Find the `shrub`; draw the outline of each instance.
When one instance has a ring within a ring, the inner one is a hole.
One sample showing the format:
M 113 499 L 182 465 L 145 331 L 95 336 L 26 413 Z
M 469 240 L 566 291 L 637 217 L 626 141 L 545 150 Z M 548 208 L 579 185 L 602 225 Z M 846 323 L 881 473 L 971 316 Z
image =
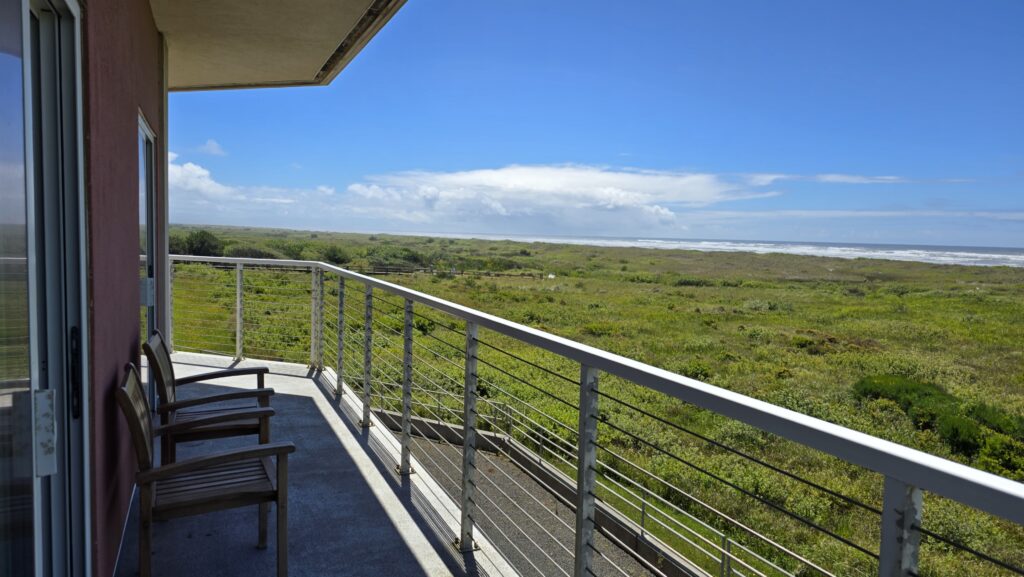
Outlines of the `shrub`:
M 297 241 L 287 241 L 281 240 L 272 242 L 272 247 L 280 251 L 287 259 L 300 260 L 303 258 L 303 253 L 307 245 L 305 242 Z
M 968 412 L 970 416 L 983 425 L 993 430 L 1006 435 L 1020 441 L 1024 441 L 1024 417 L 1011 415 L 999 408 L 985 403 L 981 403 L 971 407 Z
M 979 467 L 994 473 L 1013 478 L 1019 481 L 1024 481 L 1024 443 L 1019 442 L 1005 435 L 995 433 L 987 436 L 981 448 L 976 464 Z
M 224 249 L 224 256 L 240 258 L 253 258 L 276 259 L 280 259 L 280 254 L 275 252 L 258 247 L 250 246 L 234 245 Z
M 936 416 L 936 430 L 939 435 L 950 447 L 955 452 L 969 456 L 974 456 L 980 448 L 983 441 L 982 431 L 978 424 L 968 417 L 950 412 L 944 412 Z
M 436 328 L 436 324 L 433 320 L 421 317 L 416 317 L 413 322 L 414 328 L 424 335 L 428 335 Z
M 178 235 L 170 235 L 169 240 L 169 254 L 187 254 L 187 250 L 184 236 Z
M 351 260 L 351 257 L 347 251 L 336 245 L 330 245 L 321 250 L 321 255 L 324 260 L 335 265 L 341 265 L 347 263 Z
M 674 286 L 702 287 L 713 286 L 714 283 L 710 280 L 698 278 L 682 277 L 674 281 Z
M 221 256 L 223 251 L 223 243 L 220 238 L 208 231 L 204 230 L 196 230 L 189 233 L 184 239 L 184 253 L 197 256 Z
M 682 368 L 681 373 L 686 376 L 698 380 L 705 381 L 711 377 L 711 369 L 705 364 L 698 360 L 694 360 L 689 362 Z
M 854 391 L 857 396 L 871 398 L 885 398 L 895 401 L 915 422 L 919 427 L 931 428 L 940 414 L 957 410 L 955 398 L 935 384 L 917 381 L 902 376 L 892 375 L 864 377 L 854 385 Z
M 601 337 L 610 335 L 614 333 L 616 329 L 614 324 L 606 321 L 598 321 L 596 322 L 588 323 L 583 326 L 582 331 L 584 334 L 597 337 Z

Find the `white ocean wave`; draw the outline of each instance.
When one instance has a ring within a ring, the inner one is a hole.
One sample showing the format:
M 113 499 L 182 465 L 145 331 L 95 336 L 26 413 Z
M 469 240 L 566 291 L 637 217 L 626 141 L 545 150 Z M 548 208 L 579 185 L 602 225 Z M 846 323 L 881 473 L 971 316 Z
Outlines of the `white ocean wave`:
M 477 234 L 440 234 L 436 236 L 455 238 L 472 238 L 486 240 L 512 240 L 522 242 L 532 242 L 610 247 L 632 247 L 661 249 L 692 250 L 710 252 L 745 252 L 761 254 L 774 253 L 854 259 L 861 258 L 972 266 L 999 266 L 1024 267 L 1024 249 L 1005 249 L 983 248 L 879 245 L 837 245 L 798 243 L 703 240 L 633 239 L 525 236 Z

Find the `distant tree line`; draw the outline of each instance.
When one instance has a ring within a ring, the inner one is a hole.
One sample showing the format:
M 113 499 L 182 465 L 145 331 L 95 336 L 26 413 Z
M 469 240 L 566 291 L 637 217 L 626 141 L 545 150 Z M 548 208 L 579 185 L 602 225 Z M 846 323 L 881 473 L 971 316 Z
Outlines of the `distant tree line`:
M 224 239 L 206 229 L 196 229 L 183 234 L 172 234 L 169 240 L 170 253 L 199 256 L 225 256 L 229 257 L 304 260 L 317 260 L 358 269 L 417 270 L 503 272 L 524 268 L 525 257 L 531 256 L 530 251 L 522 248 L 504 255 L 494 254 L 485 255 L 459 254 L 451 248 L 454 243 L 451 239 L 435 242 L 430 238 L 429 250 L 419 250 L 394 244 L 389 240 L 371 236 L 369 246 L 347 247 L 328 241 L 320 240 L 312 233 L 309 240 L 273 238 L 261 239 L 255 242 Z

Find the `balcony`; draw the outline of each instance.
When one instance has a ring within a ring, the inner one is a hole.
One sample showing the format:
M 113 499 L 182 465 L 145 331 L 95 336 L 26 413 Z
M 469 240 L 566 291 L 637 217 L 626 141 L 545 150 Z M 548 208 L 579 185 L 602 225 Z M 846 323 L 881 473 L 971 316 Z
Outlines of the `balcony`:
M 272 365 L 276 411 L 273 438 L 297 443 L 291 478 L 290 556 L 293 574 L 500 575 L 685 575 L 689 576 L 928 575 L 1020 575 L 1024 556 L 1024 485 L 859 433 L 383 281 L 317 262 L 174 256 L 172 345 L 182 374 L 240 362 Z M 155 527 L 155 566 L 169 576 L 214 567 L 224 575 L 272 574 L 273 553 L 254 550 L 254 511 L 241 510 L 209 518 L 174 521 Z M 702 435 L 700 421 L 708 418 L 735 420 L 738 439 L 753 439 L 744 446 Z M 787 448 L 785 453 L 822 466 L 818 476 L 797 476 L 770 451 L 756 451 L 757 446 Z M 956 514 L 982 520 L 990 533 L 970 540 L 944 531 Z M 183 455 L 208 450 L 202 445 L 184 448 Z

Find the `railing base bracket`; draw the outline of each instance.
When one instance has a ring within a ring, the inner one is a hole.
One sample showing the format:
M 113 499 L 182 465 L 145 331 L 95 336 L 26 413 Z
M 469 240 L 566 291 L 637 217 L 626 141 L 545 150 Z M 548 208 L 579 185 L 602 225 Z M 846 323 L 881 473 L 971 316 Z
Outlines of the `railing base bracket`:
M 465 553 L 480 550 L 480 546 L 474 541 L 471 543 L 469 548 L 463 548 L 460 538 L 456 538 L 452 544 L 458 552 Z
M 416 473 L 415 469 L 411 467 L 409 469 L 407 472 L 402 472 L 401 467 L 402 466 L 395 465 L 394 469 L 397 475 L 404 476 L 410 475 Z

